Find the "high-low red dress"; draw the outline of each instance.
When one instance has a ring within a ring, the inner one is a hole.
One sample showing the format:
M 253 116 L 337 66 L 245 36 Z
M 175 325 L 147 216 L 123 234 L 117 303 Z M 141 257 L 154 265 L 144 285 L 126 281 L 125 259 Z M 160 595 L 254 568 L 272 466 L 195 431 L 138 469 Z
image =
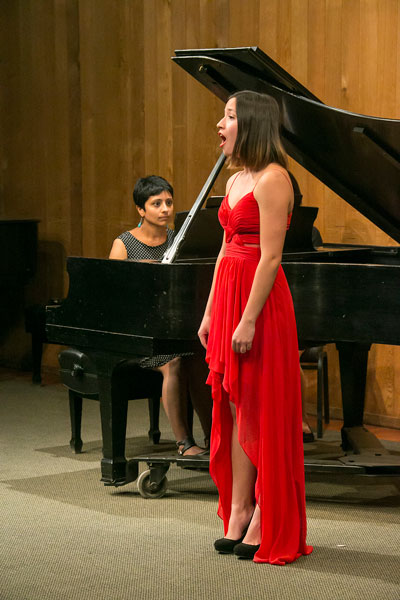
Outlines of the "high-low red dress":
M 219 515 L 223 520 L 226 535 L 231 509 L 232 481 L 231 449 L 232 419 L 229 402 L 235 403 L 240 444 L 257 469 L 255 496 L 261 511 L 261 545 L 254 558 L 254 562 L 264 562 L 281 565 L 292 562 L 301 555 L 311 553 L 312 547 L 306 545 L 306 523 L 301 395 L 297 334 L 292 299 L 284 273 L 280 265 L 273 287 L 257 320 L 255 334 L 251 350 L 243 355 L 232 351 L 232 336 L 240 320 L 248 299 L 260 255 L 260 248 L 244 244 L 259 244 L 260 221 L 258 203 L 250 191 L 231 209 L 226 195 L 220 208 L 219 219 L 226 233 L 226 252 L 219 265 L 216 279 L 206 357 L 210 371 L 207 382 L 212 386 L 213 412 L 210 459 L 210 472 L 219 492 Z

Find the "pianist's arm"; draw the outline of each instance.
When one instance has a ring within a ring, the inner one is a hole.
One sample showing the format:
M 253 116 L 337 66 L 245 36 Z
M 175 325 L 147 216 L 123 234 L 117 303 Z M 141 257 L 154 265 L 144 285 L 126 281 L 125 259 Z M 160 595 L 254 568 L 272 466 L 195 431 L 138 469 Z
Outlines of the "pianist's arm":
M 118 238 L 114 240 L 110 253 L 109 258 L 110 259 L 126 260 L 127 258 L 127 251 L 124 243 Z

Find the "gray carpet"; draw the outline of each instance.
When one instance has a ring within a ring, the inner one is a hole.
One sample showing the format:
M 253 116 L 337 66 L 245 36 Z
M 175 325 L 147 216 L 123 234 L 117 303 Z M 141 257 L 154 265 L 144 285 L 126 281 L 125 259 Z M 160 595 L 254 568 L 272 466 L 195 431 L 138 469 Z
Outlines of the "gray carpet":
M 173 465 L 168 473 L 168 493 L 160 500 L 147 500 L 138 495 L 135 482 L 119 489 L 104 487 L 100 480 L 99 464 L 101 452 L 99 407 L 97 401 L 84 401 L 82 434 L 85 453 L 78 455 L 71 454 L 67 393 L 60 385 L 33 386 L 23 377 L 0 380 L 0 430 L 1 440 L 0 493 L 1 499 L 0 600 L 98 600 L 153 599 L 180 600 L 230 598 L 234 600 L 255 599 L 338 600 L 400 600 L 400 499 L 397 481 L 345 478 L 338 480 L 324 476 L 307 480 L 308 542 L 314 546 L 314 553 L 286 567 L 259 565 L 214 553 L 212 541 L 223 533 L 216 514 L 217 498 L 215 489 L 207 473 L 182 470 Z M 127 457 L 142 454 L 148 446 L 146 435 L 148 424 L 147 405 L 143 400 L 129 404 Z M 162 417 L 163 448 L 172 447 L 168 424 Z

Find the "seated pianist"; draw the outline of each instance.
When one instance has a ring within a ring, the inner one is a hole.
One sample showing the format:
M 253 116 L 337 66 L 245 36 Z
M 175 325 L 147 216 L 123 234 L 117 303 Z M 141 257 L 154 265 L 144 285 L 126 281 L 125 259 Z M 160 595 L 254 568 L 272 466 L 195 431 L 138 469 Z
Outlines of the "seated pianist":
M 205 383 L 207 376 L 207 367 L 203 356 L 190 355 L 160 355 L 142 359 L 140 363 L 141 367 L 160 371 L 163 377 L 162 394 L 163 405 L 175 437 L 179 455 L 184 456 L 201 455 L 208 452 L 211 428 L 212 401 L 209 388 Z M 152 175 L 140 179 L 136 182 L 133 193 L 133 199 L 140 217 L 140 221 L 137 227 L 123 233 L 114 240 L 109 257 L 111 259 L 160 260 L 173 241 L 174 231 L 167 226 L 173 216 L 173 189 L 169 182 L 159 176 Z M 204 434 L 205 449 L 196 443 L 188 426 L 186 389 L 189 390 L 191 401 L 200 421 Z

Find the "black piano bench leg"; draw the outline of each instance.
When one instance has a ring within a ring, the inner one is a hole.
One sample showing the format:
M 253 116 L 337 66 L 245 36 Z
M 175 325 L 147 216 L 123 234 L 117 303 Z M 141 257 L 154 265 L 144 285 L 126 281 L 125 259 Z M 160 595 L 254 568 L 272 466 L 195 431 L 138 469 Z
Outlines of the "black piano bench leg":
M 159 396 L 157 393 L 155 396 L 148 398 L 148 403 L 150 423 L 150 428 L 148 434 L 149 440 L 153 442 L 153 444 L 158 444 L 160 439 L 161 433 L 159 429 L 160 400 Z
M 70 442 L 70 447 L 76 454 L 81 453 L 83 444 L 81 437 L 81 429 L 82 407 L 82 397 L 75 392 L 69 389 L 70 422 L 71 420 L 71 432 L 72 436 Z

